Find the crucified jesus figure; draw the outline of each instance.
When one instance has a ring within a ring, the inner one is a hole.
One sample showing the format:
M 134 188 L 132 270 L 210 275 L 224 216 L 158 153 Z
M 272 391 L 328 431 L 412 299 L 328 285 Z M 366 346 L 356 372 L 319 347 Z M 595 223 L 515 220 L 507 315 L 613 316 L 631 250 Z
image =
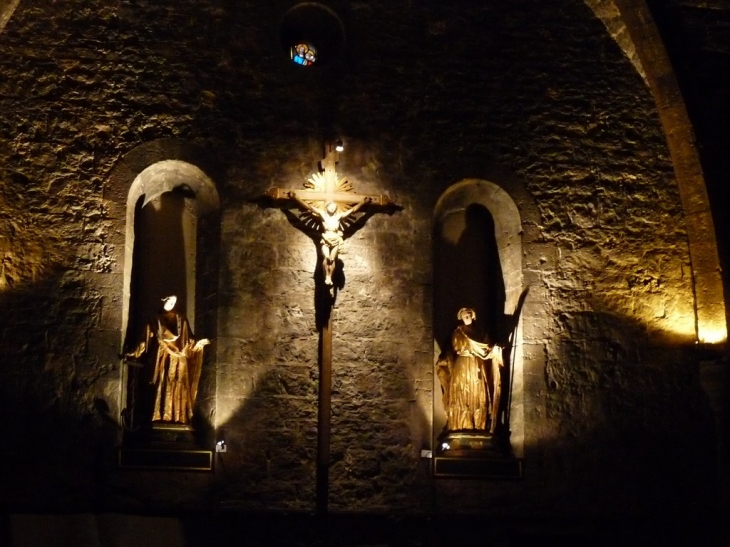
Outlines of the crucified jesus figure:
M 320 219 L 322 231 L 321 238 L 321 249 L 323 256 L 322 266 L 325 276 L 325 284 L 329 286 L 333 285 L 332 277 L 336 265 L 336 261 L 340 248 L 343 243 L 343 226 L 342 221 L 347 217 L 356 212 L 365 204 L 372 202 L 372 198 L 366 197 L 355 205 L 339 213 L 336 202 L 328 202 L 322 210 L 300 199 L 296 192 L 288 192 L 287 196 L 297 202 L 300 207 L 310 212 Z

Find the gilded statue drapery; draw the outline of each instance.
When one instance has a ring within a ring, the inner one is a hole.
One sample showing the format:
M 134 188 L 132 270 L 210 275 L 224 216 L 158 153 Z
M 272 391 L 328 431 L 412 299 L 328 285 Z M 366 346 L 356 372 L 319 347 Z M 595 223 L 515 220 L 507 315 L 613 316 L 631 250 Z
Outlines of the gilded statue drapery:
M 195 343 L 187 318 L 174 311 L 175 297 L 169 297 L 165 300 L 165 308 L 153 324 L 147 326 L 145 339 L 128 357 L 137 359 L 146 354 L 152 354 L 156 349 L 156 356 L 151 381 L 155 389 L 154 405 L 152 411 L 151 420 L 155 422 L 161 421 L 166 422 L 189 423 L 192 418 L 203 362 L 203 348 L 210 343 L 206 338 Z
M 448 430 L 481 430 L 494 433 L 497 425 L 501 391 L 501 368 L 503 364 L 502 355 L 500 346 L 486 344 L 473 339 L 471 324 L 477 318 L 473 309 L 465 308 L 459 311 L 458 317 L 465 324 L 457 326 L 451 337 L 451 348 L 443 353 L 437 364 L 437 374 L 441 383 Z

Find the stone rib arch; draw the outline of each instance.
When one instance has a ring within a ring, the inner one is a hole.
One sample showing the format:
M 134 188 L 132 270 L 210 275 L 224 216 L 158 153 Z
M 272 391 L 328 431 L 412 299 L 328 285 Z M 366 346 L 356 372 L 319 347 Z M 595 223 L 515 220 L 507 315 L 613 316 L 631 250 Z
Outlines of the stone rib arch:
M 18 6 L 21 0 L 9 0 L 3 3 L 0 7 L 0 33 L 1 33 L 12 16 L 15 10 Z
M 605 24 L 609 32 L 632 62 L 649 87 L 655 102 L 671 156 L 682 205 L 685 214 L 695 299 L 694 303 L 697 339 L 702 342 L 725 342 L 727 338 L 726 309 L 720 261 L 714 224 L 701 163 L 694 133 L 673 67 L 646 0 L 586 0 L 586 3 Z

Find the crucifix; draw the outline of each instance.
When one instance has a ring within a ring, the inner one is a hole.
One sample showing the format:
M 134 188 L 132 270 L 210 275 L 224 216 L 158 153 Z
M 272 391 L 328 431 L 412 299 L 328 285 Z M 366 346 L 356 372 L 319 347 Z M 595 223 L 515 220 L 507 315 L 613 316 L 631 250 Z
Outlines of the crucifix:
M 318 253 L 321 257 L 322 278 L 315 274 L 317 325 L 320 335 L 319 365 L 318 432 L 316 505 L 319 514 L 327 513 L 328 497 L 328 477 L 330 454 L 332 338 L 332 313 L 338 290 L 344 285 L 337 277 L 338 258 L 348 231 L 356 224 L 363 224 L 368 216 L 376 212 L 386 212 L 390 214 L 403 208 L 396 205 L 385 195 L 368 195 L 354 193 L 352 184 L 344 177 L 339 178 L 335 168 L 339 158 L 338 151 L 330 144 L 325 144 L 325 157 L 320 163 L 321 170 L 310 177 L 304 184 L 305 189 L 289 189 L 271 188 L 264 194 L 281 208 L 296 207 L 302 211 L 298 219 L 303 230 L 316 233 L 319 237 Z M 354 216 L 359 212 L 364 213 L 357 220 Z

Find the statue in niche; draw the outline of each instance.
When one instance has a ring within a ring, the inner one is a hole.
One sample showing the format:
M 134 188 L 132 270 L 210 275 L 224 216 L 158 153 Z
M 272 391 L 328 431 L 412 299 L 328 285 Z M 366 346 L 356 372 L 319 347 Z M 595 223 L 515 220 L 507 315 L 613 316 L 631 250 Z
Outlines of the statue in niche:
M 502 348 L 496 344 L 492 345 L 478 341 L 474 323 L 477 314 L 470 308 L 461 308 L 456 317 L 463 323 L 454 330 L 451 336 L 451 347 L 442 353 L 436 365 L 436 371 L 442 387 L 443 401 L 447 419 L 446 429 L 450 431 L 477 430 L 494 434 L 497 426 L 501 392 L 501 368 L 503 367 Z
M 134 351 L 125 355 L 132 359 L 140 359 L 144 354 L 151 355 L 156 348 L 154 367 L 151 381 L 155 390 L 154 405 L 151 418 L 152 422 L 172 422 L 186 424 L 191 421 L 202 368 L 204 347 L 210 343 L 209 339 L 194 340 L 187 318 L 175 311 L 177 297 L 173 295 L 162 299 L 163 303 L 163 310 L 152 325 L 147 325 L 145 338 Z
M 301 208 L 319 218 L 321 225 L 321 249 L 323 256 L 322 266 L 325 276 L 325 284 L 329 286 L 333 285 L 332 276 L 335 269 L 337 256 L 344 242 L 343 235 L 343 220 L 352 214 L 357 212 L 364 205 L 372 202 L 372 198 L 366 196 L 353 206 L 340 211 L 337 203 L 331 201 L 326 203 L 325 208 L 318 208 L 302 200 L 297 193 L 291 191 L 286 194 L 289 198 L 294 199 Z

